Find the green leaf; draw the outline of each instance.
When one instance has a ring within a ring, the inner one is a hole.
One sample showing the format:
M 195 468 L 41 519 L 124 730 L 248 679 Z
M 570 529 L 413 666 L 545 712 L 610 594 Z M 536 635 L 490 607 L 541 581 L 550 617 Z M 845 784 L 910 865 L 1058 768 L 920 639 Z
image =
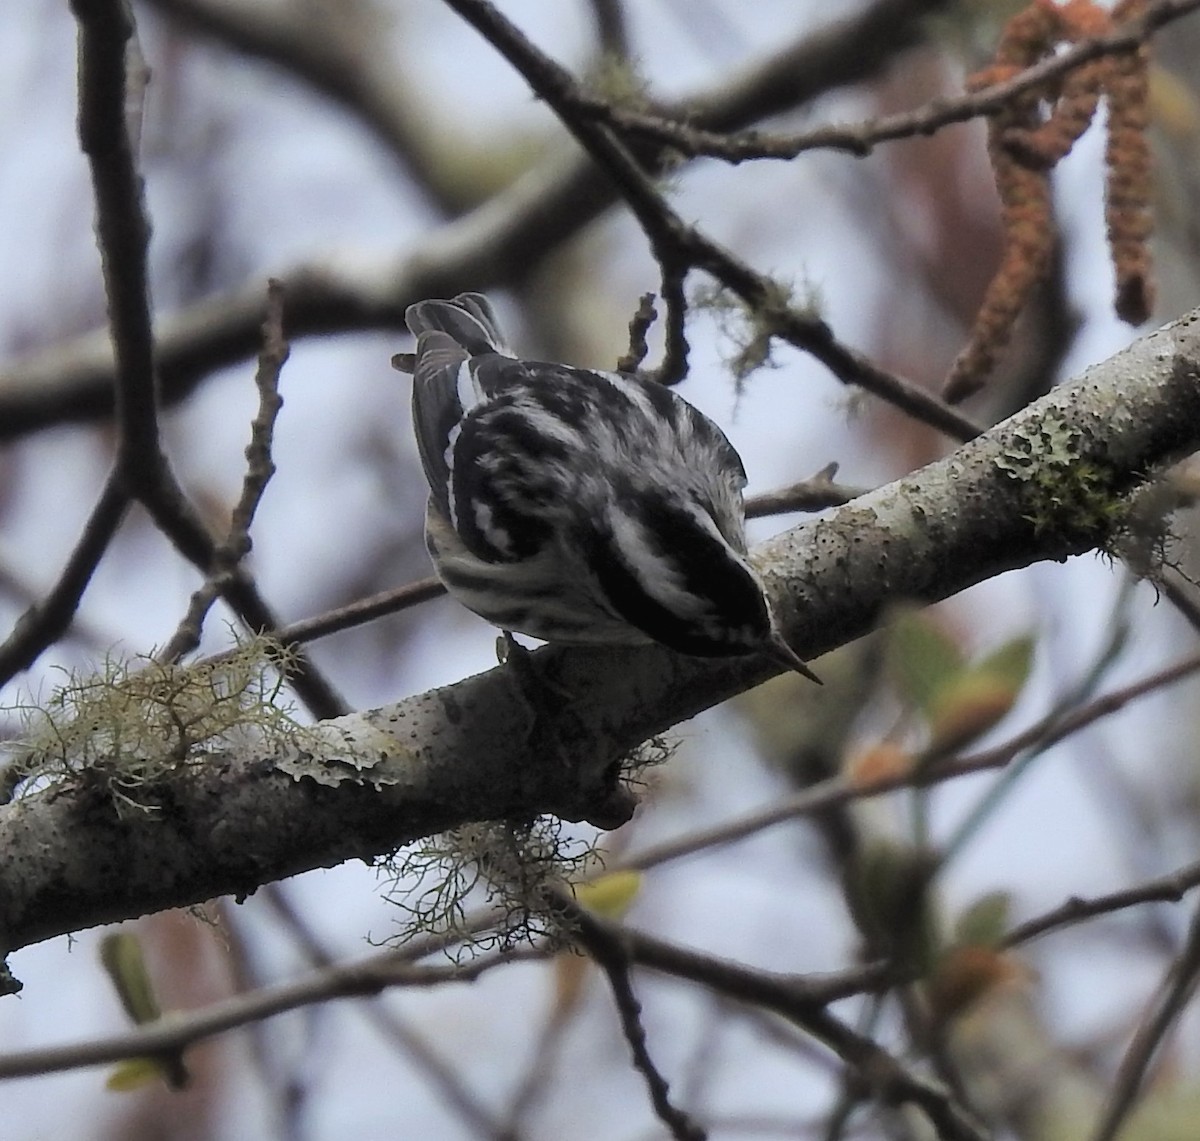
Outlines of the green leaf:
M 956 945 L 994 947 L 999 945 L 1010 925 L 1012 898 L 1008 892 L 994 891 L 981 896 L 961 913 L 955 925 L 954 941 Z
M 929 752 L 939 755 L 962 747 L 981 736 L 1007 715 L 1017 700 L 1031 670 L 1035 643 L 1031 637 L 1024 636 L 1011 640 L 948 680 L 932 697 L 926 711 L 931 733 Z
M 1018 692 L 1022 689 L 1031 672 L 1036 641 L 1032 635 L 1022 635 L 1008 641 L 973 665 L 973 670 L 1000 679 L 1012 686 Z
M 181 1052 L 172 1051 L 159 1056 L 147 1056 L 128 1058 L 118 1063 L 110 1073 L 106 1081 L 106 1088 L 115 1092 L 127 1092 L 137 1090 L 160 1080 L 173 1090 L 181 1090 L 189 1084 L 190 1077 Z
M 926 754 L 939 756 L 963 747 L 985 733 L 1007 715 L 1018 697 L 1018 690 L 1002 679 L 988 674 L 969 671 L 955 679 L 938 694 L 929 712 L 930 739 Z
M 888 644 L 888 660 L 890 673 L 903 698 L 922 712 L 928 712 L 939 694 L 962 673 L 966 665 L 963 653 L 951 638 L 926 614 L 906 608 L 895 615 L 889 627 Z
M 939 949 L 937 913 L 930 880 L 936 864 L 930 853 L 877 838 L 857 853 L 848 877 L 849 903 L 856 922 L 870 944 L 873 953 L 888 955 L 903 970 L 911 971 L 919 977 L 925 977 L 937 962 Z
M 641 889 L 643 877 L 641 872 L 626 870 L 607 873 L 587 882 L 576 884 L 574 888 L 575 898 L 581 905 L 598 914 L 608 918 L 621 918 L 629 908 Z
M 161 1016 L 161 1010 L 145 965 L 139 940 L 133 932 L 122 931 L 107 934 L 101 942 L 100 955 L 103 966 L 110 978 L 126 1012 L 132 1021 L 139 1025 L 156 1020 Z
M 164 1075 L 163 1065 L 158 1060 L 148 1057 L 136 1057 L 127 1059 L 117 1064 L 106 1079 L 106 1088 L 115 1092 L 130 1092 L 162 1079 Z

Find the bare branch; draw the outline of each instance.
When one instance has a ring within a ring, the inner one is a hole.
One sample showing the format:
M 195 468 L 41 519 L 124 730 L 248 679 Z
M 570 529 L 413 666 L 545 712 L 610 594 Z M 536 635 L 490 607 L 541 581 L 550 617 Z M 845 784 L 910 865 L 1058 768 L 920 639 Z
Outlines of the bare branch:
M 1022 752 L 1033 747 L 1045 748 L 1066 738 L 1098 720 L 1120 711 L 1132 702 L 1200 672 L 1200 656 L 1194 656 L 1104 696 L 1067 715 L 1054 714 L 996 748 L 914 772 L 908 772 L 858 785 L 841 776 L 827 779 L 766 808 L 706 830 L 695 831 L 678 840 L 664 842 L 626 858 L 620 868 L 643 870 L 743 840 L 780 823 L 821 812 L 858 800 L 901 789 L 935 784 L 964 775 L 1003 768 Z M 1012 940 L 1033 938 L 1043 930 L 1038 921 L 1014 930 Z M 1159 882 L 1167 900 L 1181 898 L 1173 876 Z M 1063 906 L 1063 915 L 1073 917 L 1077 909 L 1090 906 L 1076 899 Z M 1056 911 L 1046 918 L 1046 929 L 1060 925 Z M 1130 889 L 1135 893 L 1130 902 L 1141 902 L 1140 889 Z M 1100 903 L 1095 914 L 1112 908 Z M 1085 909 L 1079 917 L 1093 914 Z
M 132 491 L 154 475 L 161 459 L 157 417 L 157 391 L 146 266 L 149 226 L 143 209 L 141 181 L 137 173 L 126 118 L 126 52 L 135 32 L 127 0 L 72 0 L 71 7 L 79 25 L 79 133 L 81 146 L 89 161 L 96 200 L 96 223 L 108 306 L 116 375 L 115 396 L 118 429 L 118 468 Z
M 1088 899 L 1072 896 L 1061 905 L 1015 927 L 1007 933 L 1003 941 L 1003 947 L 1015 947 L 1050 933 L 1074 926 L 1088 919 L 1112 913 L 1149 902 L 1178 902 L 1184 898 L 1185 894 L 1200 885 L 1200 861 L 1179 869 L 1169 875 L 1146 881 L 1129 888 Z
M 516 266 L 528 270 L 615 202 L 615 195 L 586 157 L 558 152 L 499 195 L 436 234 L 412 255 L 343 271 L 324 261 L 281 274 L 289 300 L 289 333 L 294 338 L 370 329 L 404 330 L 403 311 L 414 301 L 511 283 Z M 874 75 L 894 56 L 923 38 L 923 16 L 944 6 L 947 0 L 879 0 L 863 11 L 787 45 L 722 86 L 665 107 L 664 114 L 718 130 L 729 130 L 796 106 L 824 92 Z M 16 438 L 54 424 L 96 419 L 112 413 L 113 359 L 107 334 L 97 332 L 32 355 L 0 371 L 0 440 Z M 162 399 L 169 404 L 184 398 L 209 374 L 255 353 L 263 312 L 260 288 L 253 283 L 159 320 L 157 359 Z M 823 346 L 831 367 L 860 375 L 865 388 L 888 385 L 889 378 L 849 350 L 839 348 L 823 325 L 808 335 Z M 908 394 L 919 405 L 924 397 Z
M 1135 1105 L 1152 1060 L 1172 1027 L 1182 1015 L 1200 980 L 1200 908 L 1193 917 L 1184 946 L 1165 977 L 1158 993 L 1135 1033 L 1116 1074 L 1092 1141 L 1114 1141 Z
M 629 323 L 629 349 L 618 361 L 616 367 L 617 371 L 631 373 L 636 372 L 644 362 L 649 352 L 646 337 L 658 314 L 654 306 L 655 297 L 653 293 L 642 294 L 637 311 Z
M 57 582 L 43 602 L 28 609 L 17 622 L 12 632 L 0 646 L 0 683 L 6 682 L 33 663 L 42 652 L 57 640 L 70 624 L 95 570 L 122 522 L 129 504 L 129 496 L 116 472 L 110 475 L 75 547 Z
M 283 291 L 277 280 L 268 282 L 268 313 L 263 328 L 264 345 L 260 355 L 255 381 L 259 396 L 258 409 L 251 426 L 251 440 L 246 449 L 247 468 L 240 497 L 232 512 L 227 536 L 215 549 L 212 567 L 203 586 L 195 594 L 175 634 L 159 656 L 163 661 L 175 661 L 198 647 L 205 618 L 222 590 L 228 586 L 236 569 L 251 549 L 250 527 L 267 485 L 275 471 L 272 449 L 275 420 L 283 403 L 278 390 L 281 371 L 289 352 L 283 331 Z
M 152 479 L 140 489 L 140 498 L 159 529 L 183 556 L 207 576 L 212 573 L 217 564 L 218 546 L 205 523 L 164 460 Z M 235 567 L 221 578 L 221 595 L 252 633 L 269 633 L 281 625 L 261 594 L 254 579 L 241 567 Z M 350 708 L 330 682 L 320 674 L 305 654 L 299 653 L 289 660 L 289 680 L 296 692 L 315 716 L 325 718 L 345 714 Z
M 426 987 L 454 981 L 469 982 L 499 965 L 544 957 L 544 951 L 528 949 L 493 953 L 466 965 L 414 966 L 405 951 L 390 951 L 350 965 L 325 967 L 293 982 L 277 985 L 215 1003 L 198 1012 L 185 1014 L 174 1013 L 128 1033 L 71 1045 L 30 1050 L 0 1056 L 0 1078 L 33 1076 L 181 1050 L 199 1041 L 290 1010 L 330 1000 L 374 996 L 393 986 Z
M 622 60 L 628 58 L 630 50 L 628 23 L 623 0 L 589 0 L 589 5 L 596 31 L 599 50 L 603 55 Z
M 949 125 L 991 115 L 1009 105 L 1015 96 L 1031 91 L 1101 57 L 1134 50 L 1160 28 L 1200 8 L 1200 0 L 1167 0 L 1152 5 L 1144 16 L 1124 24 L 1118 32 L 1088 39 L 1026 70 L 1011 79 L 951 98 L 940 98 L 914 110 L 845 125 L 829 125 L 793 134 L 777 134 L 756 130 L 722 132 L 700 128 L 683 118 L 674 118 L 621 107 L 579 91 L 570 97 L 575 108 L 630 138 L 644 138 L 672 148 L 688 158 L 711 157 L 734 163 L 760 159 L 791 160 L 805 152 L 821 149 L 841 150 L 862 158 L 881 143 L 931 135 Z
M 689 1115 L 673 1105 L 670 1099 L 668 1083 L 656 1066 L 650 1054 L 641 1017 L 641 1006 L 633 989 L 629 971 L 629 960 L 619 939 L 581 907 L 562 899 L 559 906 L 566 908 L 576 938 L 605 974 L 611 988 L 624 1035 L 632 1053 L 634 1067 L 643 1076 L 656 1114 L 677 1141 L 705 1141 L 708 1135 Z
M 870 967 L 831 981 L 834 985 L 823 990 L 820 978 L 782 976 L 662 943 L 589 916 L 590 920 L 619 940 L 631 961 L 700 984 L 721 995 L 764 1008 L 784 1018 L 810 1034 L 845 1062 L 874 1097 L 889 1105 L 909 1103 L 919 1106 L 939 1131 L 939 1136 L 967 1141 L 985 1141 L 980 1128 L 943 1087 L 915 1073 L 865 1035 L 859 1034 L 826 1010 L 825 1004 L 847 993 L 847 984 L 860 990 L 886 984 L 887 974 L 884 968 Z
M 1179 583 L 1174 575 L 1165 572 L 1156 584 L 1172 605 L 1199 634 L 1200 632 L 1200 605 L 1190 592 Z
M 747 518 L 759 518 L 796 511 L 813 512 L 844 504 L 857 497 L 866 493 L 868 489 L 839 484 L 834 481 L 839 465 L 832 462 L 811 478 L 777 491 L 749 497 L 745 505 Z
M 534 92 L 550 105 L 577 140 L 612 179 L 641 226 L 661 267 L 664 298 L 667 302 L 668 353 L 664 359 L 661 378 L 668 382 L 679 379 L 686 361 L 682 330 L 683 312 L 682 282 L 689 269 L 703 269 L 739 297 L 771 333 L 818 358 L 843 383 L 856 385 L 891 402 L 910 415 L 959 440 L 972 439 L 981 429 L 941 400 L 900 377 L 893 376 L 839 342 L 822 319 L 780 302 L 787 292 L 779 284 L 759 274 L 729 250 L 684 223 L 659 192 L 626 146 L 593 120 L 580 115 L 571 102 L 578 89 L 570 74 L 537 48 L 487 0 L 446 0 L 447 4 L 475 27 L 523 76 Z
M 378 618 L 398 613 L 445 594 L 445 588 L 436 577 L 431 576 L 359 600 L 317 616 L 277 628 L 271 635 L 284 646 L 298 645 L 371 622 Z

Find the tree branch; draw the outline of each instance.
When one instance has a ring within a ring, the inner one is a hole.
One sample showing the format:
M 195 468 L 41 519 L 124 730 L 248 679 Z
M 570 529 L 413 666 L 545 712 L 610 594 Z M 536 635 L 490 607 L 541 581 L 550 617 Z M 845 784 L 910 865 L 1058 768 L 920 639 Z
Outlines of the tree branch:
M 1159 990 L 1143 1017 L 1122 1059 L 1091 1141 L 1114 1141 L 1135 1106 L 1152 1061 L 1172 1027 L 1177 1023 L 1194 994 L 1200 975 L 1200 908 L 1193 915 L 1184 946 L 1168 971 Z
M 1077 925 L 1092 918 L 1125 910 L 1134 906 L 1152 902 L 1180 902 L 1188 892 L 1200 886 L 1200 862 L 1194 862 L 1167 875 L 1142 882 L 1131 887 L 1090 898 L 1072 896 L 1059 906 L 1014 927 L 1005 936 L 1001 944 L 1006 948 L 1020 946 L 1044 935 Z
M 634 869 L 642 871 L 739 842 L 785 821 L 826 812 L 857 799 L 876 796 L 903 788 L 921 787 L 965 775 L 1001 769 L 1032 747 L 1044 749 L 1136 700 L 1200 672 L 1200 656 L 1193 656 L 1078 708 L 1068 715 L 1052 714 L 998 747 L 912 772 L 903 772 L 867 783 L 857 783 L 841 775 L 828 778 L 747 815 L 640 850 L 621 860 L 614 869 Z M 1090 901 L 1072 899 L 1060 909 L 1011 931 L 1005 943 L 1011 945 L 1063 925 L 1128 904 L 1153 899 L 1179 900 L 1190 883 L 1191 869 L 1184 869 L 1171 876 L 1124 892 Z M 1200 883 L 1200 865 L 1196 865 L 1196 881 Z
M 385 329 L 403 332 L 406 306 L 426 298 L 511 285 L 617 201 L 612 186 L 597 177 L 591 160 L 571 147 L 560 149 L 505 190 L 434 234 L 422 247 L 404 257 L 384 259 L 365 270 L 360 260 L 344 270 L 328 259 L 279 274 L 288 298 L 288 332 L 293 341 L 323 334 Z M 723 85 L 662 106 L 662 114 L 714 130 L 732 130 L 801 105 L 827 91 L 868 78 L 923 37 L 923 16 L 944 6 L 947 0 L 880 0 L 862 12 L 794 42 Z M 105 330 L 39 351 L 0 370 L 0 442 L 59 424 L 104 418 L 112 413 L 113 356 Z M 210 373 L 249 357 L 257 350 L 264 313 L 262 285 L 252 281 L 240 288 L 212 296 L 158 322 L 156 349 L 161 399 L 169 404 L 186 398 Z M 660 159 L 646 159 L 647 166 L 657 170 Z
M 291 1010 L 336 999 L 375 996 L 392 987 L 429 987 L 451 982 L 471 982 L 492 968 L 511 962 L 545 958 L 545 951 L 527 949 L 498 952 L 463 965 L 415 966 L 405 951 L 389 951 L 349 965 L 330 965 L 314 971 L 295 981 L 271 986 L 221 1001 L 195 1012 L 174 1012 L 126 1033 L 79 1043 L 0 1054 L 0 1078 L 41 1075 L 144 1056 L 150 1057 L 179 1050 L 207 1038 Z
M 57 582 L 43 601 L 28 608 L 17 621 L 12 632 L 0 645 L 0 684 L 5 683 L 28 666 L 69 627 L 89 582 L 125 516 L 131 500 L 115 470 L 107 477 L 99 498 Z
M 404 843 L 469 821 L 554 814 L 614 826 L 631 811 L 614 786 L 615 766 L 639 743 L 778 672 L 778 666 L 752 658 L 709 661 L 685 658 L 658 648 L 554 648 L 538 651 L 534 660 L 552 689 L 577 698 L 535 716 L 501 668 L 390 706 L 324 723 L 282 750 L 239 744 L 201 764 L 181 767 L 161 790 L 162 810 L 120 816 L 83 780 L 0 807 L 0 847 L 7 853 L 0 893 L 0 931 L 9 949 L 79 928 L 224 894 L 246 894 L 264 882 L 352 858 L 371 859 Z M 1061 495 L 1065 476 L 1077 464 L 1106 472 L 1113 500 L 1181 453 L 1200 446 L 1200 316 L 1200 311 L 1153 333 L 939 462 L 756 548 L 789 641 L 808 657 L 866 633 L 896 597 L 935 602 L 1003 570 L 1089 551 L 1103 536 L 1071 529 L 1071 511 L 1056 527 L 1036 526 L 1039 471 Z M 1071 441 L 1067 468 L 1032 461 L 1025 479 L 1012 476 L 1045 438 Z
M 134 24 L 125 0 L 72 0 L 71 7 L 79 26 L 79 101 L 78 128 L 81 147 L 88 159 L 96 201 L 96 223 L 107 301 L 115 368 L 114 400 L 118 430 L 118 467 L 129 488 L 136 491 L 145 479 L 153 479 L 162 462 L 157 417 L 157 388 L 146 263 L 150 229 L 144 212 L 141 180 L 137 172 L 126 115 L 128 49 L 134 38 Z
M 791 134 L 777 134 L 756 130 L 721 132 L 699 128 L 688 121 L 612 105 L 608 102 L 579 92 L 571 98 L 577 110 L 606 124 L 631 139 L 643 137 L 671 147 L 688 157 L 710 156 L 734 164 L 757 159 L 790 160 L 812 149 L 834 149 L 865 157 L 881 143 L 934 134 L 945 126 L 997 113 L 1009 104 L 1015 96 L 1042 86 L 1099 57 L 1134 50 L 1160 28 L 1199 9 L 1200 0 L 1159 0 L 1142 16 L 1124 23 L 1117 32 L 1091 38 L 1022 71 L 1011 79 L 950 98 L 942 97 L 916 109 L 852 124 L 830 125 Z
M 802 976 L 781 975 L 680 948 L 601 921 L 590 915 L 589 921 L 620 941 L 630 961 L 675 977 L 696 982 L 717 994 L 765 1009 L 793 1023 L 839 1057 L 875 1097 L 887 1105 L 913 1104 L 921 1108 L 938 1130 L 938 1136 L 963 1141 L 985 1141 L 979 1127 L 946 1089 L 907 1068 L 899 1059 L 825 1009 L 826 1004 L 843 995 L 884 985 L 887 971 L 873 966 L 824 980 Z
M 769 333 L 818 358 L 842 383 L 863 388 L 956 440 L 970 439 L 981 429 L 969 419 L 914 383 L 887 372 L 854 350 L 838 342 L 828 324 L 817 315 L 785 303 L 786 290 L 767 276 L 758 273 L 736 254 L 685 223 L 653 185 L 650 176 L 623 142 L 589 117 L 580 114 L 572 101 L 579 89 L 571 75 L 537 47 L 488 0 L 444 0 L 485 37 L 523 77 L 535 93 L 553 109 L 573 136 L 611 179 L 642 228 L 661 271 L 666 313 L 667 351 L 657 375 L 668 384 L 680 380 L 686 371 L 686 342 L 683 337 L 683 279 L 692 268 L 704 270 L 738 297 Z
M 212 606 L 252 548 L 250 529 L 266 488 L 276 469 L 272 452 L 275 422 L 283 403 L 279 393 L 280 374 L 290 351 L 283 333 L 284 297 L 277 281 L 268 282 L 268 316 L 263 328 L 263 343 L 255 379 L 259 400 L 258 409 L 251 425 L 251 439 L 245 451 L 247 467 L 240 496 L 232 511 L 226 537 L 215 547 L 212 566 L 203 585 L 193 595 L 186 613 L 171 639 L 159 654 L 160 660 L 174 662 L 191 652 L 200 644 L 204 622 Z

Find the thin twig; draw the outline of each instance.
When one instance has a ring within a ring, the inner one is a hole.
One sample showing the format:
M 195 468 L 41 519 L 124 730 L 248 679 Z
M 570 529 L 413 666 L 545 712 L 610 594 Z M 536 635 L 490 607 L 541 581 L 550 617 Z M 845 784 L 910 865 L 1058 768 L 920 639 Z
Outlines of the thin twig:
M 213 568 L 217 545 L 207 527 L 168 469 L 164 469 L 163 478 L 150 489 L 143 501 L 157 526 L 181 554 L 207 575 Z M 298 652 L 289 657 L 288 682 L 313 715 L 323 720 L 349 712 L 348 704 L 305 654 Z M 281 624 L 263 598 L 253 578 L 241 567 L 236 567 L 222 583 L 221 596 L 247 627 L 255 633 L 273 633 Z
M 683 277 L 690 268 L 702 269 L 732 291 L 773 334 L 818 358 L 844 383 L 860 386 L 953 438 L 966 441 L 981 433 L 980 426 L 917 386 L 878 367 L 861 354 L 839 343 L 823 320 L 781 302 L 787 292 L 767 276 L 759 274 L 729 250 L 687 225 L 666 201 L 624 144 L 592 119 L 580 115 L 570 102 L 579 89 L 572 76 L 538 48 L 487 0 L 446 0 L 447 4 L 472 25 L 499 51 L 553 110 L 584 149 L 612 179 L 646 235 L 661 270 L 667 313 L 668 347 L 659 373 L 664 382 L 675 380 L 686 365 L 682 301 Z
M 872 963 L 840 971 L 802 975 L 749 968 L 742 964 L 679 945 L 635 929 L 613 923 L 592 914 L 591 919 L 613 938 L 618 938 L 627 957 L 638 965 L 710 985 L 720 993 L 774 1009 L 779 1006 L 817 1009 L 846 998 L 885 990 L 897 981 L 894 969 L 887 963 Z
M 1146 881 L 1125 889 L 1090 898 L 1072 896 L 1059 906 L 1014 927 L 1004 936 L 1002 947 L 1010 948 L 1022 945 L 1046 934 L 1072 926 L 1091 918 L 1124 910 L 1137 905 L 1153 902 L 1180 902 L 1186 893 L 1200 886 L 1200 861 L 1186 866 L 1168 875 Z
M 1167 1034 L 1182 1014 L 1200 979 L 1200 908 L 1196 908 L 1185 943 L 1164 979 L 1159 991 L 1134 1035 L 1116 1073 L 1092 1141 L 1114 1141 L 1129 1114 L 1135 1106 L 1151 1063 Z
M 42 602 L 27 609 L 18 620 L 9 636 L 0 646 L 0 684 L 6 683 L 21 670 L 29 668 L 41 653 L 59 638 L 69 626 L 95 570 L 120 526 L 130 502 L 129 496 L 115 470 L 109 477 L 58 580 Z
M 844 990 L 851 971 L 837 977 L 836 985 L 826 988 L 819 978 L 778 975 L 668 944 L 589 915 L 589 919 L 618 941 L 629 959 L 637 964 L 698 983 L 719 994 L 766 1009 L 802 1028 L 850 1066 L 874 1096 L 887 1105 L 910 1103 L 922 1109 L 939 1132 L 939 1136 L 957 1141 L 985 1141 L 985 1134 L 945 1088 L 917 1074 L 867 1036 L 859 1034 L 825 1009 L 825 1004 L 846 994 L 891 984 L 887 966 L 871 966 L 858 970 L 853 992 Z
M 474 27 L 521 74 L 533 91 L 553 109 L 569 132 L 611 178 L 643 230 L 661 270 L 661 296 L 666 308 L 666 345 L 662 363 L 655 372 L 656 379 L 671 385 L 686 376 L 688 348 L 684 333 L 685 309 L 684 282 L 690 263 L 684 247 L 673 231 L 682 225 L 652 185 L 649 176 L 622 141 L 598 123 L 571 112 L 570 100 L 577 87 L 572 75 L 535 47 L 530 40 L 486 0 L 446 0 L 447 5 Z
M 1180 614 L 1196 631 L 1200 634 L 1200 606 L 1195 597 L 1176 581 L 1176 577 L 1167 571 L 1153 583 Z
M 154 477 L 161 458 L 157 413 L 157 389 L 146 263 L 149 232 L 126 116 L 127 50 L 135 35 L 132 16 L 126 0 L 70 0 L 79 28 L 79 139 L 90 168 L 96 203 L 96 224 L 115 362 L 115 399 L 118 434 L 118 466 L 132 491 Z
M 1055 701 L 1040 723 L 1047 727 L 1045 738 L 1021 751 L 975 803 L 941 845 L 939 854 L 930 874 L 948 865 L 982 828 L 990 817 L 1007 799 L 1010 793 L 1056 739 L 1050 730 L 1057 719 L 1071 716 L 1093 698 L 1128 643 L 1131 630 L 1130 616 L 1137 580 L 1127 572 L 1122 578 L 1121 585 L 1106 626 L 1106 636 L 1088 667 Z
M 175 633 L 160 655 L 162 660 L 172 663 L 199 646 L 204 621 L 213 604 L 252 547 L 250 528 L 266 488 L 275 470 L 272 454 L 274 427 L 282 402 L 279 392 L 280 374 L 290 351 L 283 330 L 283 287 L 276 279 L 270 279 L 267 292 L 267 313 L 263 328 L 263 347 L 259 357 L 255 380 L 259 398 L 258 408 L 251 425 L 251 439 L 245 451 L 247 467 L 240 496 L 232 511 L 227 535 L 214 551 L 212 567 L 203 586 L 194 593 L 188 608 Z
M 624 1035 L 632 1053 L 634 1067 L 643 1075 L 656 1114 L 677 1141 L 706 1141 L 707 1132 L 685 1112 L 671 1104 L 668 1084 L 650 1056 L 641 1015 L 641 1005 L 634 992 L 629 973 L 629 960 L 619 939 L 615 938 L 608 928 L 577 905 L 561 901 L 560 905 L 566 908 L 576 938 L 605 974 L 611 988 Z
M 273 635 L 284 646 L 298 645 L 365 624 L 378 618 L 398 613 L 445 594 L 445 587 L 436 577 L 430 576 L 359 600 L 317 616 L 280 627 Z
M 1113 691 L 1066 715 L 1054 713 L 1002 745 L 948 763 L 945 768 L 953 776 L 1001 767 L 1022 751 L 1033 746 L 1047 747 L 1063 740 L 1096 721 L 1119 711 L 1132 702 L 1186 678 L 1200 671 L 1200 654 L 1186 659 L 1147 676 L 1140 681 Z
M 662 299 L 666 305 L 664 355 L 659 367 L 650 373 L 654 380 L 665 385 L 673 385 L 683 380 L 687 375 L 690 350 L 685 331 L 687 304 L 685 290 L 687 273 L 689 266 L 685 258 L 681 257 L 666 237 L 655 240 L 654 233 L 648 233 L 654 255 L 660 264 Z
M 832 462 L 814 476 L 782 489 L 747 498 L 745 505 L 746 518 L 758 518 L 798 511 L 812 512 L 844 504 L 864 493 L 870 489 L 838 484 L 834 480 L 839 464 Z
M 223 1000 L 194 1013 L 170 1013 L 160 1020 L 126 1033 L 67 1045 L 0 1054 L 0 1079 L 41 1075 L 184 1049 L 201 1040 L 291 1010 L 336 999 L 372 996 L 394 986 L 433 987 L 449 982 L 470 982 L 495 967 L 509 963 L 544 958 L 546 953 L 532 948 L 485 955 L 466 965 L 413 966 L 410 953 L 393 950 L 352 964 L 319 969 L 298 980 Z
M 632 373 L 639 371 L 649 352 L 646 336 L 657 316 L 657 312 L 654 306 L 655 294 L 647 292 L 641 296 L 638 308 L 629 324 L 629 347 L 627 352 L 620 357 L 616 366 L 617 372 Z
M 865 784 L 856 784 L 841 776 L 832 777 L 786 799 L 734 821 L 650 847 L 621 861 L 622 869 L 644 870 L 748 838 L 776 824 L 903 788 L 926 787 L 965 775 L 1005 767 L 1017 754 L 1035 745 L 1049 746 L 1100 719 L 1122 710 L 1127 704 L 1200 672 L 1200 654 L 1182 661 L 1102 697 L 1066 716 L 1057 715 L 1044 719 L 995 748 L 912 772 L 900 773 Z
M 290 648 L 369 623 L 378 618 L 398 613 L 445 594 L 445 588 L 437 578 L 429 577 L 409 583 L 404 586 L 375 594 L 317 616 L 274 628 L 271 633 L 271 638 L 285 648 Z M 214 661 L 233 654 L 237 650 L 225 650 L 213 655 L 207 661 Z
M 622 0 L 589 0 L 588 6 L 591 11 L 597 37 L 597 44 L 600 56 L 623 61 L 628 59 L 630 51 L 629 30 L 627 17 Z
M 844 125 L 829 125 L 799 133 L 783 134 L 752 130 L 725 132 L 702 129 L 678 118 L 622 107 L 580 91 L 571 98 L 575 108 L 625 136 L 648 139 L 690 158 L 709 157 L 736 164 L 749 160 L 790 160 L 805 152 L 818 149 L 841 150 L 860 157 L 870 154 L 879 143 L 933 135 L 944 127 L 1000 112 L 1018 95 L 1042 86 L 1100 57 L 1135 50 L 1159 28 L 1200 8 L 1200 0 L 1165 0 L 1111 34 L 1088 39 L 1015 75 L 1010 80 L 950 98 L 939 98 L 913 110 Z

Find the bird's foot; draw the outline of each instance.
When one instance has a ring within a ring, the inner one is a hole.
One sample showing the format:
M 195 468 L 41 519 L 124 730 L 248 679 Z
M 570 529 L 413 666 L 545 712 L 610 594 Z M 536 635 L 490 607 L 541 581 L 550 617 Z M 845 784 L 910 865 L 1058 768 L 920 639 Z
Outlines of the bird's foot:
M 572 696 L 565 688 L 548 677 L 547 672 L 538 661 L 535 653 L 517 641 L 510 631 L 502 631 L 496 643 L 497 660 L 502 664 L 519 701 L 535 719 L 541 719 L 560 709 Z

